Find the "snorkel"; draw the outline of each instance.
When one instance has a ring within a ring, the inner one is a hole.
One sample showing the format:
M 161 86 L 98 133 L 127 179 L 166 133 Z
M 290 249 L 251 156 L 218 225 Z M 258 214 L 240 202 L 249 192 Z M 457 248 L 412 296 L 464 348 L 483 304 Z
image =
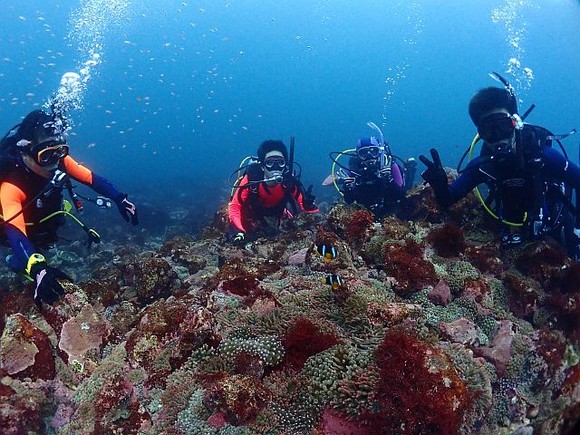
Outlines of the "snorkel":
M 370 121 L 366 123 L 369 127 L 377 132 L 380 140 L 379 143 L 381 151 L 379 173 L 382 177 L 389 171 L 390 171 L 392 159 L 392 154 L 389 145 L 385 142 L 383 132 L 374 122 Z

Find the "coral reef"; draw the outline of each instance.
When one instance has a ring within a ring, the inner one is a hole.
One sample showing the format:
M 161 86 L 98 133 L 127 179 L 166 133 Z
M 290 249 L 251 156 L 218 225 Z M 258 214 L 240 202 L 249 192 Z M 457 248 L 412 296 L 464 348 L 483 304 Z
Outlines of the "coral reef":
M 402 210 L 404 220 L 389 216 L 377 223 L 370 212 L 354 206 L 336 205 L 323 217 L 299 216 L 274 238 L 258 238 L 239 248 L 225 244 L 223 211 L 196 241 L 177 230 L 189 216 L 181 209 L 170 216 L 175 237 L 147 245 L 137 237 L 122 245 L 103 243 L 87 256 L 74 244 L 73 257 L 57 251 L 53 259 L 64 266 L 81 263 L 73 274 L 81 282 L 65 285 L 66 293 L 56 304 L 38 309 L 32 298 L 33 288 L 12 279 L 2 281 L 0 357 L 0 433 L 98 434 L 102 433 L 179 434 L 491 434 L 531 433 L 572 435 L 580 422 L 580 267 L 549 240 L 539 240 L 504 252 L 470 196 L 447 211 L 437 209 L 431 190 L 420 186 L 410 192 Z M 333 255 L 321 255 L 319 246 L 333 247 Z M 327 276 L 340 277 L 341 285 L 328 285 Z

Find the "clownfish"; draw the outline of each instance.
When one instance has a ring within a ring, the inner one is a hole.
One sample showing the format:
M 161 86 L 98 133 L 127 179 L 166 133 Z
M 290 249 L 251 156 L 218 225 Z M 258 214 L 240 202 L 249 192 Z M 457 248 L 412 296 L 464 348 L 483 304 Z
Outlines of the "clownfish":
M 322 282 L 328 285 L 329 285 L 335 290 L 343 286 L 343 281 L 341 277 L 335 274 L 331 274 L 326 276 L 326 277 L 322 279 Z
M 337 257 L 338 255 L 338 250 L 333 245 L 325 244 L 318 244 L 314 247 L 316 247 L 316 252 L 323 257 L 325 262 L 327 262 L 331 261 Z

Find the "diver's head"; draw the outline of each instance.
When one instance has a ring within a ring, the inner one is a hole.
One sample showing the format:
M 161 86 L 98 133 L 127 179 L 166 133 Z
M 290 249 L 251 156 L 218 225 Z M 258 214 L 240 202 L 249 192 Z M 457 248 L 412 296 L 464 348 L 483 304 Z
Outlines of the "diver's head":
M 264 174 L 264 179 L 269 180 L 268 183 L 271 186 L 282 182 L 284 173 L 288 171 L 287 164 L 288 155 L 286 147 L 282 141 L 276 140 L 268 140 L 261 144 L 257 151 L 259 161 L 262 167 Z
M 27 115 L 20 125 L 18 131 L 21 138 L 18 144 L 22 149 L 23 153 L 31 157 L 35 163 L 43 167 L 50 167 L 58 165 L 59 161 L 67 155 L 69 151 L 69 147 L 66 143 L 66 136 L 63 122 L 59 119 L 41 110 L 35 110 Z
M 469 114 L 474 124 L 477 128 L 479 135 L 485 142 L 487 147 L 492 155 L 496 157 L 506 157 L 510 155 L 515 155 L 516 137 L 516 130 L 521 129 L 523 124 L 517 113 L 517 103 L 516 98 L 511 87 L 507 86 L 503 88 L 489 87 L 480 90 L 474 95 L 469 104 Z
M 511 114 L 505 109 L 495 109 L 483 114 L 477 127 L 479 136 L 483 139 L 486 145 L 493 156 L 497 158 L 504 158 L 516 155 L 516 131 L 523 127 L 523 123 L 517 114 Z
M 374 170 L 379 168 L 380 164 L 380 160 L 382 152 L 380 145 L 377 139 L 371 136 L 372 137 L 364 137 L 358 140 L 356 148 L 356 154 L 360 161 L 361 169 L 366 170 Z
M 511 91 L 505 88 L 489 87 L 480 90 L 473 96 L 469 104 L 468 111 L 474 125 L 478 127 L 483 118 L 494 111 L 504 110 L 510 114 L 517 114 L 517 104 L 515 96 L 513 95 Z

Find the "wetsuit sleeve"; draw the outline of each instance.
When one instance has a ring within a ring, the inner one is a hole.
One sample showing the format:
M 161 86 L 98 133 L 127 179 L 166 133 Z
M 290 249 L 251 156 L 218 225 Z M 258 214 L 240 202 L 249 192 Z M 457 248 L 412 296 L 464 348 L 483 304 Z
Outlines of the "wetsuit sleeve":
M 576 189 L 580 189 L 580 167 L 569 161 L 559 152 L 555 149 L 550 147 L 544 147 L 542 154 L 547 176 L 563 181 L 567 184 Z
M 115 200 L 123 195 L 120 191 L 116 189 L 112 183 L 106 179 L 92 172 L 91 170 L 77 162 L 72 157 L 68 156 L 64 158 L 64 164 L 66 172 L 74 179 L 90 187 L 99 194 Z
M 484 173 L 479 170 L 480 163 L 479 161 L 479 157 L 475 157 L 466 167 L 458 178 L 448 185 L 434 187 L 435 196 L 439 204 L 445 208 L 449 207 L 464 197 L 476 187 L 480 184 L 484 183 L 487 179 Z
M 247 188 L 239 188 L 238 186 L 235 190 L 232 198 L 229 204 L 228 213 L 229 220 L 230 224 L 238 230 L 242 232 L 247 232 L 242 223 L 243 219 L 243 211 L 244 205 L 247 201 L 251 191 Z M 249 183 L 249 179 L 247 175 L 245 175 L 239 184 L 241 186 L 247 186 Z
M 16 186 L 7 182 L 0 184 L 0 200 L 2 205 L 3 217 L 11 222 L 4 225 L 4 229 L 7 240 L 14 254 L 9 265 L 17 270 L 23 270 L 26 266 L 28 259 L 35 251 L 34 247 L 27 237 L 24 217 L 22 211 L 22 206 L 26 201 L 26 196 L 22 190 Z M 12 216 L 16 216 L 14 219 L 10 220 Z

